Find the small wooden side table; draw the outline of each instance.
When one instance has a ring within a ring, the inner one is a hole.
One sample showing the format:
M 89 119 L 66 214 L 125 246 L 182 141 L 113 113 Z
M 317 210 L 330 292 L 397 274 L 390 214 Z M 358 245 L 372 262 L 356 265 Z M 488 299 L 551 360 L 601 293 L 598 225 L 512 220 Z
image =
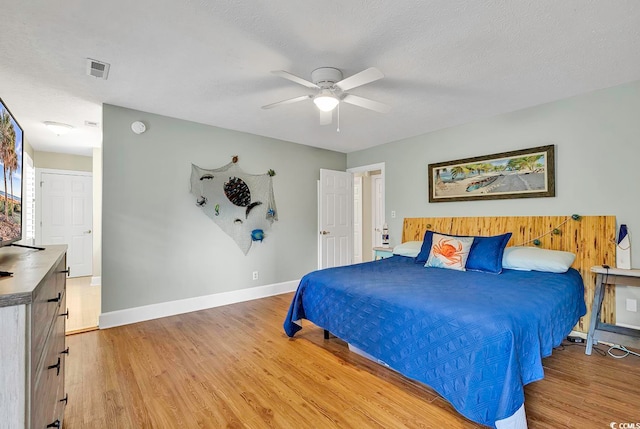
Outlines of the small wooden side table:
M 640 348 L 640 330 L 632 329 L 604 323 L 600 319 L 601 308 L 604 296 L 604 291 L 607 285 L 640 286 L 640 269 L 629 269 L 607 268 L 600 266 L 594 266 L 590 270 L 597 274 L 596 287 L 592 309 L 585 353 L 590 356 L 594 344 L 601 340 L 618 344 L 623 344 L 636 348 Z
M 393 248 L 389 247 L 375 247 L 373 248 L 374 254 L 374 260 L 383 259 L 393 256 Z

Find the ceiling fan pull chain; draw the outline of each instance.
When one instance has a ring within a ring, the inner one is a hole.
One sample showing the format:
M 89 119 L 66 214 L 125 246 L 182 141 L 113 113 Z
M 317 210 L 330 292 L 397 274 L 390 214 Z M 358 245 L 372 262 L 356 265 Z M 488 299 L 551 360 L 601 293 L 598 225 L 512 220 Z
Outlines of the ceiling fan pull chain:
M 339 134 L 340 130 L 340 104 L 338 104 L 337 109 L 337 131 Z

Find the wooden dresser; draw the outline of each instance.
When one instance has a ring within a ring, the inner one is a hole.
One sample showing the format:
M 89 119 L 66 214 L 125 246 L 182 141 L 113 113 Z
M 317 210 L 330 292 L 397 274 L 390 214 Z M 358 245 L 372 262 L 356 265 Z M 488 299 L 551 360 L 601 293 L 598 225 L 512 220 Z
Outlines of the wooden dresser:
M 0 270 L 14 272 L 12 277 L 0 278 L 0 428 L 31 428 L 36 429 L 61 428 L 67 398 L 64 386 L 64 364 L 68 351 L 65 342 L 66 305 L 66 245 L 54 245 L 41 251 L 14 247 L 0 248 Z

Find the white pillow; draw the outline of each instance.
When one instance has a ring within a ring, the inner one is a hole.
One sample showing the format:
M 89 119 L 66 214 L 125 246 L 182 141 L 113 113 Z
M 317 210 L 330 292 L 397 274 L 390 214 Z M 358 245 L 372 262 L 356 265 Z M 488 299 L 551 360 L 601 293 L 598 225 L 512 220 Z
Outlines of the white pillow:
M 564 273 L 570 268 L 577 255 L 569 252 L 544 249 L 533 247 L 515 247 L 507 247 L 504 252 L 502 263 L 503 268 L 524 271 L 539 271 L 557 273 Z
M 422 245 L 422 241 L 411 241 L 400 244 L 394 247 L 393 252 L 394 255 L 404 256 L 411 257 L 415 257 L 419 254 Z

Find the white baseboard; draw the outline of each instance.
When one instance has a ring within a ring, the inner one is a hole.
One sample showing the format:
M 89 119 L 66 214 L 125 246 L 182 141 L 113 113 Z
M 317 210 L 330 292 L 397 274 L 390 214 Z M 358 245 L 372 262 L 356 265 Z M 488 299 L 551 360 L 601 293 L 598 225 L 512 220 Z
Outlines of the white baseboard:
M 299 283 L 299 279 L 291 281 L 245 289 L 161 303 L 102 313 L 99 318 L 99 328 L 103 329 L 190 312 L 272 296 L 295 291 Z
M 101 276 L 93 276 L 91 279 L 90 287 L 91 286 L 101 286 Z
M 621 323 L 616 323 L 616 326 L 618 326 L 632 329 L 639 330 L 640 330 L 640 326 L 633 325 L 629 324 Z

